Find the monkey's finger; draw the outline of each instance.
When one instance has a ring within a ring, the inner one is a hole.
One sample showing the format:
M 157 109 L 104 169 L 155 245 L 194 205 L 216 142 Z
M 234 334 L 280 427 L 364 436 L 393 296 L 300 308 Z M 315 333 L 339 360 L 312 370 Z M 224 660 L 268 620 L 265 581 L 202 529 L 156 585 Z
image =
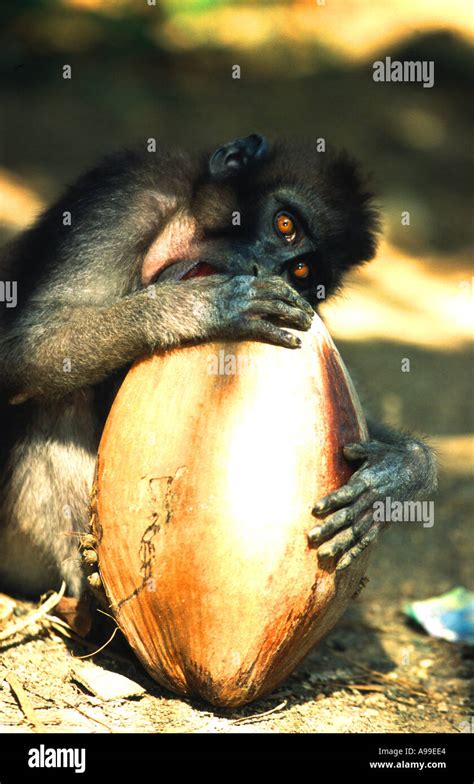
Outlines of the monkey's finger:
M 305 312 L 313 319 L 314 311 L 311 305 L 286 282 L 279 277 L 273 276 L 268 278 L 258 278 L 254 279 L 253 286 L 256 298 L 263 299 L 273 299 L 278 298 L 292 305 L 301 309 Z
M 340 560 L 336 567 L 336 572 L 341 572 L 349 566 L 377 536 L 381 528 L 380 524 L 375 523 L 362 538 L 362 539 L 353 546 Z
M 358 521 L 367 513 L 373 514 L 372 506 L 377 497 L 374 493 L 366 492 L 357 500 L 349 506 L 343 508 L 335 512 L 325 519 L 323 523 L 312 528 L 308 534 L 308 539 L 311 545 L 316 545 L 324 540 L 334 536 L 340 530 L 354 523 L 354 527 L 358 526 Z
M 387 449 L 387 445 L 377 441 L 372 441 L 368 442 L 347 444 L 343 449 L 344 456 L 349 460 L 360 460 L 386 453 Z
M 355 479 L 352 476 L 348 483 L 332 493 L 319 500 L 315 505 L 312 514 L 319 515 L 340 508 L 354 502 L 369 486 L 367 479 L 362 474 Z
M 342 528 L 343 528 L 352 523 L 355 518 L 353 507 L 346 507 L 331 515 L 323 524 L 313 527 L 308 534 L 308 539 L 311 544 L 316 544 L 324 539 L 333 535 Z
M 295 335 L 284 330 L 268 322 L 258 319 L 245 319 L 238 329 L 240 336 L 245 339 L 250 339 L 259 340 L 290 348 L 301 348 L 301 339 Z
M 305 331 L 310 328 L 312 320 L 308 314 L 299 308 L 291 306 L 281 301 L 261 300 L 253 300 L 246 310 L 247 314 L 254 314 L 264 316 L 275 316 L 281 324 Z
M 372 526 L 373 522 L 373 516 L 372 512 L 367 512 L 358 520 L 356 524 L 336 534 L 331 540 L 327 542 L 318 549 L 318 556 L 323 558 L 332 557 L 339 554 L 347 552 L 359 542 Z

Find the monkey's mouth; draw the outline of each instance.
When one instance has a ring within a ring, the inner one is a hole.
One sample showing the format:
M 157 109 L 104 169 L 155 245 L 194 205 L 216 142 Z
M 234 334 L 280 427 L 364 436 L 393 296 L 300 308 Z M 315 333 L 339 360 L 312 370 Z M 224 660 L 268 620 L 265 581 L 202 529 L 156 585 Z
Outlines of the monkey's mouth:
M 220 270 L 206 262 L 199 262 L 194 259 L 185 261 L 171 262 L 154 277 L 151 282 L 182 281 L 197 277 L 203 277 L 218 274 Z
M 180 277 L 180 280 L 187 280 L 196 277 L 201 277 L 213 275 L 218 274 L 218 270 L 214 267 L 206 262 L 199 262 L 194 265 L 186 272 Z

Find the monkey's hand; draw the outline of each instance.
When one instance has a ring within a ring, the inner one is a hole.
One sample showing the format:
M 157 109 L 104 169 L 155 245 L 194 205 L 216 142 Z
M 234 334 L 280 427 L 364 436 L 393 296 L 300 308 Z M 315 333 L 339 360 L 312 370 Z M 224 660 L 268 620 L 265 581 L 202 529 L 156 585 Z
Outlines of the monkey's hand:
M 436 470 L 434 457 L 429 447 L 420 440 L 400 438 L 399 443 L 383 443 L 379 441 L 348 445 L 343 449 L 344 455 L 349 461 L 363 462 L 351 477 L 347 484 L 318 501 L 312 512 L 317 517 L 328 516 L 308 533 L 309 543 L 318 547 L 318 558 L 338 558 L 336 571 L 342 571 L 375 539 L 382 528 L 386 526 L 385 521 L 374 520 L 374 504 L 388 498 L 392 500 L 415 500 L 427 495 L 436 488 Z
M 310 328 L 314 312 L 312 307 L 288 283 L 278 276 L 256 277 L 248 275 L 238 275 L 222 280 L 217 284 L 214 290 L 209 290 L 207 294 L 212 296 L 213 313 L 211 331 L 213 337 L 221 338 L 259 340 L 290 348 L 297 348 L 301 346 L 301 340 L 295 335 L 281 328 L 281 325 L 304 331 Z M 208 281 L 212 282 L 213 278 L 209 276 Z

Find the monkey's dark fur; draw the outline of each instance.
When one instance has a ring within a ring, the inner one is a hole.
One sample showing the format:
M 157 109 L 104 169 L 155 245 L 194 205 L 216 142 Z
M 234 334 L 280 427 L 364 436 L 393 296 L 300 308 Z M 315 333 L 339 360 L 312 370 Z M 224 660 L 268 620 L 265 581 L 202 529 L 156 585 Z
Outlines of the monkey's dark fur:
M 0 588 L 35 595 L 66 580 L 70 594 L 80 594 L 84 584 L 77 553 L 77 534 L 87 528 L 90 491 L 97 447 L 104 421 L 120 381 L 133 360 L 158 349 L 217 338 L 242 338 L 268 341 L 296 349 L 300 340 L 283 327 L 308 330 L 320 285 L 328 297 L 340 287 L 346 270 L 374 257 L 378 218 L 354 163 L 348 156 L 317 152 L 315 148 L 278 144 L 269 149 L 264 137 L 253 135 L 221 147 L 211 156 L 164 150 L 151 154 L 125 151 L 109 157 L 77 181 L 35 224 L 3 252 L 0 279 L 18 281 L 18 307 L 9 309 L 0 304 L 1 483 L 0 508 Z M 436 482 L 433 458 L 425 443 L 370 425 L 370 443 L 346 448 L 345 455 L 361 465 L 348 484 L 315 506 L 315 516 L 333 513 L 310 532 L 310 542 L 329 541 L 319 550 L 321 557 L 338 557 L 338 568 L 344 568 L 376 535 L 380 525 L 372 520 L 372 503 L 379 498 L 412 499 L 431 492 Z M 290 216 L 298 230 L 292 239 L 281 234 L 275 221 L 280 213 Z M 294 263 L 303 260 L 305 278 L 296 278 Z

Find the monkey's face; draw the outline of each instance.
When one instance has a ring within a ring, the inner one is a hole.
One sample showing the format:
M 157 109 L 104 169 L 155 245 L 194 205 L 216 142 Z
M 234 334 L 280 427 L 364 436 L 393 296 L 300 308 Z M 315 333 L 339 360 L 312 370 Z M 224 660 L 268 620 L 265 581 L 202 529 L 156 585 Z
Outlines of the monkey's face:
M 371 195 L 363 190 L 356 166 L 347 156 L 318 152 L 315 145 L 298 147 L 282 143 L 271 148 L 263 137 L 255 134 L 220 147 L 203 161 L 203 173 L 197 185 L 189 213 L 179 213 L 160 239 L 161 264 L 156 265 L 156 255 L 148 267 L 155 270 L 152 280 L 174 280 L 184 282 L 193 277 L 220 273 L 281 276 L 312 304 L 329 295 L 340 285 L 344 272 L 351 266 L 371 258 L 375 250 L 376 215 L 370 203 Z

